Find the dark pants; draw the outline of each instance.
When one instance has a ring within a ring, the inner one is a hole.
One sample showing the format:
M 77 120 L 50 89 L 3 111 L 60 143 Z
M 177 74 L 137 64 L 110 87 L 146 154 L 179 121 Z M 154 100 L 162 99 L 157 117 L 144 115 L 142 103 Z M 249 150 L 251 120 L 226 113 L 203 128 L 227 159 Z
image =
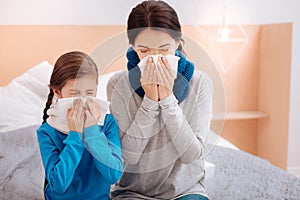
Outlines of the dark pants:
M 184 196 L 177 199 L 175 200 L 210 200 L 206 197 L 201 195 L 195 194 L 191 194 Z

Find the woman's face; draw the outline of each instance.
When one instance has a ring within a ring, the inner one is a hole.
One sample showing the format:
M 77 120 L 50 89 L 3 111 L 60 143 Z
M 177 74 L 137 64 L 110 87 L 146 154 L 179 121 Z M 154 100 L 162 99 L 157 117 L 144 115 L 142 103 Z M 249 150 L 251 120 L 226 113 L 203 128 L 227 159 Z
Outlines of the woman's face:
M 53 90 L 55 94 L 58 98 L 63 98 L 78 97 L 82 97 L 84 98 L 88 96 L 92 96 L 94 97 L 96 96 L 97 88 L 97 82 L 95 78 L 95 76 L 83 76 L 83 77 L 75 79 L 68 80 L 65 85 L 60 89 L 62 90 Z
M 175 41 L 169 34 L 163 31 L 150 29 L 151 28 L 147 28 L 139 33 L 136 38 L 135 40 L 134 49 L 137 53 L 140 60 L 142 60 L 145 56 L 150 55 L 160 54 L 165 55 L 173 54 L 174 55 L 177 48 L 178 48 L 179 42 Z

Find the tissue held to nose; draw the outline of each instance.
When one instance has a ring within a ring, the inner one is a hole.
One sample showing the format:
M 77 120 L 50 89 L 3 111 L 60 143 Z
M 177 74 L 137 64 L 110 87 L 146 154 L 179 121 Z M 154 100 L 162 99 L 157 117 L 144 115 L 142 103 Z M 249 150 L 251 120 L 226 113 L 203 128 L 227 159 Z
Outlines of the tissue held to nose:
M 164 56 L 160 54 L 156 55 L 149 55 L 143 58 L 138 64 L 138 65 L 140 68 L 142 74 L 144 71 L 145 66 L 146 68 L 148 58 L 151 57 L 153 58 L 153 62 L 154 62 L 156 68 L 158 61 L 159 57 L 165 57 L 170 65 L 175 76 L 176 76 L 178 64 L 178 62 L 180 58 L 180 57 L 173 55 L 168 55 Z
M 73 102 L 77 99 L 81 99 L 84 105 L 89 98 L 93 101 L 99 106 L 100 110 L 100 118 L 98 124 L 98 125 L 102 125 L 104 124 L 104 120 L 110 104 L 109 102 L 95 97 L 89 97 L 91 96 L 84 98 L 80 97 L 70 98 L 65 98 L 57 99 L 57 102 L 53 104 L 47 112 L 49 116 L 48 122 L 49 124 L 62 132 L 66 133 L 69 131 L 68 127 L 67 114 L 67 110 L 72 106 Z

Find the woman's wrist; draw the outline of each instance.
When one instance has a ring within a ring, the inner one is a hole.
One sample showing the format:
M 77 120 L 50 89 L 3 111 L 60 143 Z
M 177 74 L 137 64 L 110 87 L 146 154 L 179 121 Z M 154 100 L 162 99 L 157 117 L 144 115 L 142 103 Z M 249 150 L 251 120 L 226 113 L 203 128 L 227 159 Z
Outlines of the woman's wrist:
M 153 95 L 145 94 L 145 96 L 153 101 L 158 101 L 158 99 L 157 95 Z
M 143 99 L 143 101 L 142 105 L 144 109 L 149 110 L 157 111 L 159 108 L 159 106 L 158 101 L 155 101 L 145 95 Z
M 162 109 L 163 110 L 168 108 L 173 105 L 177 105 L 178 103 L 178 101 L 173 93 L 167 97 L 163 99 L 158 102 L 160 106 Z
M 172 95 L 174 93 L 171 91 L 166 89 L 164 90 L 159 91 L 159 97 L 158 101 L 164 100 L 166 98 Z

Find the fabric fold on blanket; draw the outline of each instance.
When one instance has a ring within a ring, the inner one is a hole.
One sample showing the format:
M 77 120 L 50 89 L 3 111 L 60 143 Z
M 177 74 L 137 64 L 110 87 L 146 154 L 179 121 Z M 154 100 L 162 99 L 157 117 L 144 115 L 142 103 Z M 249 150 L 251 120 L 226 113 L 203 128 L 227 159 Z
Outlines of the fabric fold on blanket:
M 215 173 L 213 178 L 206 181 L 206 188 L 211 200 L 230 200 L 249 199 L 263 200 L 267 199 L 278 200 L 288 199 L 289 200 L 300 200 L 300 179 L 273 165 L 268 161 L 245 152 L 218 146 L 215 146 L 210 154 L 205 159 L 210 162 L 215 164 Z

